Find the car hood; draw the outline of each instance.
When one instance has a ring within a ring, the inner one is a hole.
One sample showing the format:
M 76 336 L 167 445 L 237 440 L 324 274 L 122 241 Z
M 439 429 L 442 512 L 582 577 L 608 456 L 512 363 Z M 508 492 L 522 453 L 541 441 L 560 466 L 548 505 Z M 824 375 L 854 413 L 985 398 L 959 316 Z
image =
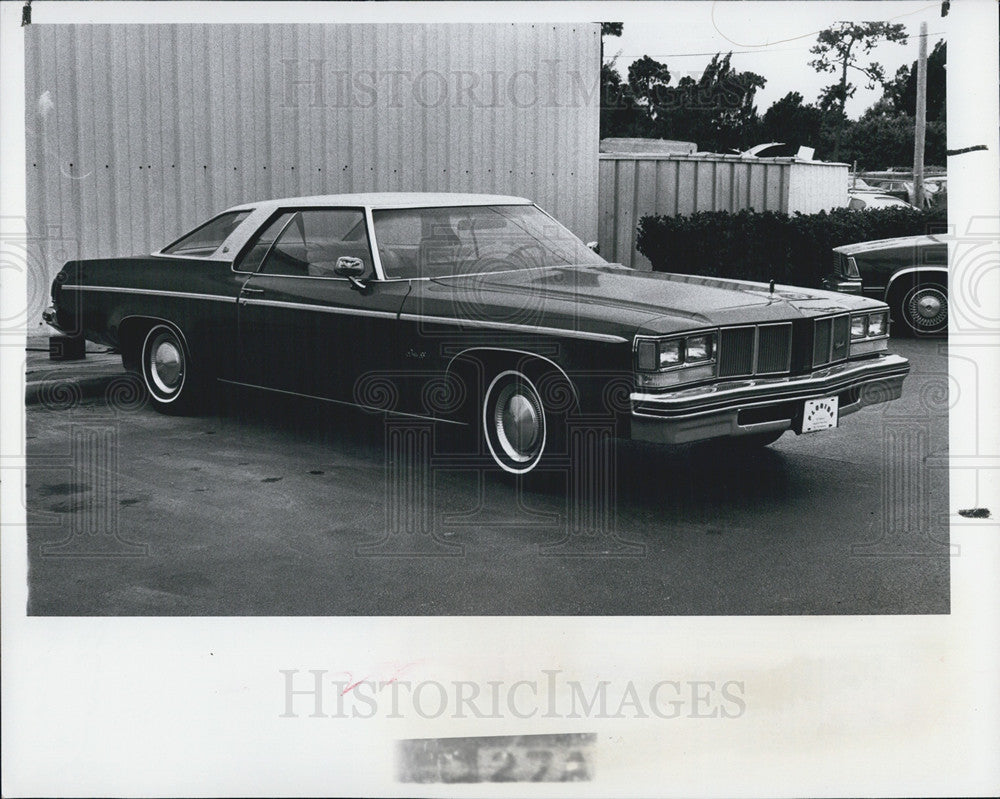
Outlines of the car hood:
M 912 253 L 915 249 L 924 248 L 932 246 L 945 247 L 950 237 L 943 235 L 919 235 L 916 236 L 893 238 L 855 243 L 834 248 L 835 252 L 854 257 L 874 252 L 897 251 L 901 253 L 908 252 Z
M 776 284 L 773 294 L 767 284 L 670 273 L 636 271 L 617 264 L 602 266 L 541 268 L 462 276 L 430 281 L 428 296 L 450 297 L 457 311 L 461 306 L 497 319 L 495 309 L 545 327 L 565 327 L 567 323 L 584 328 L 630 336 L 635 333 L 664 334 L 712 326 L 786 320 L 875 306 L 879 304 L 856 296 Z

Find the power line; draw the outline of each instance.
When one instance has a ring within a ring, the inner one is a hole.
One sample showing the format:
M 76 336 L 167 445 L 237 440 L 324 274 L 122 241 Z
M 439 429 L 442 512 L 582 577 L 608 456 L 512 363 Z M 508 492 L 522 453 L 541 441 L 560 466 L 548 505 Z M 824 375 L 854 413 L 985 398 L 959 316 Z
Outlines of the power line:
M 915 10 L 894 16 L 883 21 L 887 23 L 909 16 L 922 13 L 937 7 L 937 2 Z M 711 9 L 711 18 L 712 24 L 716 31 L 725 39 L 732 44 L 739 46 L 753 46 L 730 39 L 726 34 L 721 31 L 715 21 L 715 10 L 716 6 L 714 2 Z M 814 31 L 812 32 L 791 37 L 777 41 L 776 44 L 793 41 L 818 35 L 821 31 Z
M 761 47 L 753 50 L 728 50 L 724 48 L 711 51 L 692 53 L 680 53 L 658 54 L 647 53 L 639 54 L 622 54 L 616 57 L 636 59 L 646 56 L 654 58 L 709 57 L 721 53 L 730 53 L 734 55 L 747 54 L 760 54 L 786 52 L 800 52 L 810 50 L 806 47 L 778 48 Z M 930 36 L 943 36 L 946 32 L 935 32 L 926 34 Z

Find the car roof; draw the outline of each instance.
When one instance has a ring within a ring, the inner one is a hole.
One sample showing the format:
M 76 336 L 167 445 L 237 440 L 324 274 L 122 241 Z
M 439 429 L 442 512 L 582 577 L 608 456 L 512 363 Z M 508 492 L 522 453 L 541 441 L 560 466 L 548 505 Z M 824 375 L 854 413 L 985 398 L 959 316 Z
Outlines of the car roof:
M 532 204 L 529 199 L 513 196 L 463 193 L 425 192 L 374 192 L 320 195 L 271 199 L 246 203 L 227 209 L 227 211 L 242 211 L 256 209 L 275 209 L 280 207 L 339 206 L 374 208 L 405 208 L 488 205 Z
M 220 213 L 247 212 L 246 216 L 211 255 L 199 256 L 199 260 L 231 261 L 249 240 L 272 215 L 280 208 L 331 207 L 376 209 L 507 205 L 534 205 L 531 201 L 525 198 L 513 196 L 464 193 L 451 193 L 384 192 L 380 193 L 351 193 L 279 198 L 241 204 L 227 209 Z M 152 254 L 162 256 L 169 244 Z
M 934 245 L 944 245 L 953 240 L 954 236 L 941 234 L 930 234 L 914 236 L 883 239 L 848 244 L 835 247 L 832 251 L 848 255 L 855 255 L 885 249 L 897 249 L 901 248 Z

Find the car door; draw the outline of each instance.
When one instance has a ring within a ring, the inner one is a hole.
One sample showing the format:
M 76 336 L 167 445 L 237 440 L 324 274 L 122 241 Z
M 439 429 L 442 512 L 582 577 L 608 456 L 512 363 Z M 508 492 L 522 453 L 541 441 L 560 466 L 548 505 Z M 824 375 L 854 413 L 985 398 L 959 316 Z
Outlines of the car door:
M 372 371 L 385 372 L 395 361 L 395 331 L 399 311 L 409 284 L 376 280 L 365 214 L 361 208 L 322 208 L 285 209 L 277 213 L 245 253 L 255 271 L 243 287 L 237 308 L 241 367 L 245 383 L 287 392 L 367 405 L 371 391 L 363 377 Z M 337 259 L 343 257 L 360 259 L 366 268 L 358 283 L 335 274 Z

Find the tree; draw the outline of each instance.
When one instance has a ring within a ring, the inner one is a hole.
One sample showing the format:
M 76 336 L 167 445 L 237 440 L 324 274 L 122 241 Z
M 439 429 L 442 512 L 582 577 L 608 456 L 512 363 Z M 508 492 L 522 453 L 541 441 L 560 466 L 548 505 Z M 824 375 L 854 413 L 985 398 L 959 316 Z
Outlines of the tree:
M 601 80 L 600 138 L 617 137 L 644 137 L 652 135 L 650 128 L 651 123 L 649 107 L 640 107 L 636 102 L 629 85 L 623 81 L 613 61 L 602 65 Z
M 947 50 L 945 40 L 939 40 L 934 46 L 927 60 L 927 81 L 926 110 L 928 122 L 946 120 L 946 72 Z M 915 60 L 911 66 L 901 66 L 892 81 L 886 84 L 884 97 L 898 113 L 914 116 L 916 103 L 916 77 L 917 65 Z
M 685 75 L 675 87 L 661 92 L 663 101 L 654 110 L 660 137 L 696 141 L 700 150 L 720 152 L 743 149 L 752 144 L 756 136 L 759 121 L 754 100 L 756 91 L 767 83 L 761 75 L 749 71 L 737 72 L 731 65 L 731 52 L 724 57 L 718 52 L 706 67 L 698 81 Z
M 761 123 L 761 139 L 767 141 L 780 141 L 820 148 L 824 112 L 815 105 L 804 105 L 802 94 L 792 91 L 773 103 L 764 114 Z
M 909 168 L 912 164 L 914 141 L 914 117 L 903 114 L 865 114 L 860 120 L 850 122 L 845 126 L 842 147 L 843 158 L 849 162 L 856 160 L 860 169 L 878 170 L 896 167 Z M 928 164 L 944 165 L 946 161 L 946 122 L 937 121 L 926 123 L 925 157 Z
M 666 66 L 644 54 L 639 60 L 632 63 L 628 69 L 628 83 L 633 96 L 638 104 L 654 109 L 658 105 L 662 105 L 666 90 L 671 78 L 670 72 Z M 651 110 L 651 116 L 655 117 L 655 110 Z
M 818 34 L 816 43 L 809 51 L 816 56 L 809 64 L 818 72 L 840 73 L 839 80 L 823 89 L 820 96 L 820 109 L 836 113 L 838 119 L 834 136 L 833 159 L 839 161 L 841 136 L 846 115 L 846 101 L 856 93 L 857 86 L 848 79 L 849 70 L 860 72 L 866 79 L 868 88 L 873 88 L 877 83 L 885 85 L 884 68 L 876 61 L 866 61 L 865 57 L 881 42 L 903 43 L 908 40 L 904 25 L 881 22 L 854 23 L 850 22 L 840 22 Z

